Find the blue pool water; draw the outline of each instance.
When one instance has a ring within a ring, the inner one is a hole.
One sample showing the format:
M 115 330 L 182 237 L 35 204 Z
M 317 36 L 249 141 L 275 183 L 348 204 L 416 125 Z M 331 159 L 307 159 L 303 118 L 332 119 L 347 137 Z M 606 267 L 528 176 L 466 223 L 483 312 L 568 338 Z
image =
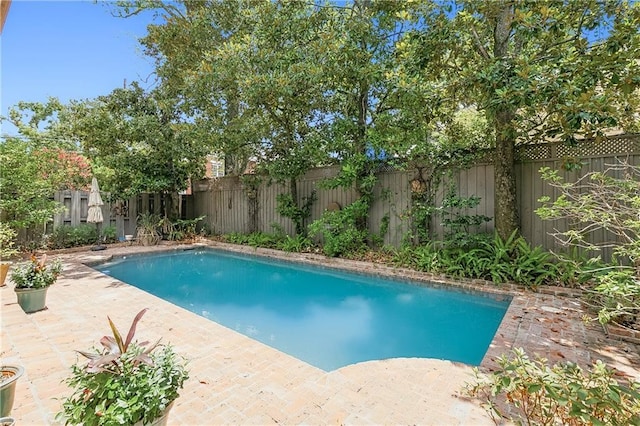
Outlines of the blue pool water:
M 502 296 L 477 294 L 413 284 L 375 277 L 214 250 L 196 250 L 119 259 L 96 267 L 100 271 L 253 338 L 327 371 L 358 362 L 398 357 L 440 358 L 476 365 L 480 364 L 511 300 Z

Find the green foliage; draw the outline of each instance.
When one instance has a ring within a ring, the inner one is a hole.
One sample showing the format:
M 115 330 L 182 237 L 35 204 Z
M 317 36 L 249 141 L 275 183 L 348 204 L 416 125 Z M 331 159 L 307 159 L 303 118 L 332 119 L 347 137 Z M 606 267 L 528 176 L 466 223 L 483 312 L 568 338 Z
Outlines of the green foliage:
M 69 182 L 81 178 L 88 168 L 88 164 L 84 163 L 81 168 L 67 168 L 61 165 L 60 155 L 66 152 L 60 150 L 52 144 L 45 144 L 41 141 L 24 138 L 6 138 L 0 145 L 0 195 L 0 209 L 3 213 L 3 220 L 13 229 L 27 228 L 37 226 L 43 228 L 45 224 L 51 221 L 54 214 L 62 212 L 65 208 L 62 204 L 53 200 L 52 196 L 55 191 L 70 187 Z
M 118 241 L 118 239 L 117 230 L 115 225 L 110 225 L 102 227 L 100 231 L 102 240 L 105 243 L 114 243 Z
M 15 247 L 16 240 L 17 234 L 15 230 L 10 227 L 4 222 L 0 222 L 0 260 L 4 260 L 16 255 L 19 251 Z
M 389 214 L 385 214 L 381 220 L 379 230 L 377 234 L 370 235 L 371 242 L 372 246 L 377 247 L 383 245 L 384 241 L 384 236 L 387 234 L 390 222 L 390 218 Z
M 491 221 L 489 217 L 477 214 L 466 214 L 467 211 L 478 206 L 480 202 L 480 198 L 475 196 L 465 197 L 458 196 L 456 185 L 451 185 L 448 189 L 443 199 L 441 206 L 433 208 L 434 214 L 441 219 L 441 224 L 445 230 L 444 235 L 444 247 L 471 249 L 487 238 L 482 234 L 477 234 L 477 228 L 484 223 Z
M 291 219 L 295 223 L 296 234 L 304 236 L 306 234 L 305 221 L 310 217 L 313 204 L 317 199 L 316 191 L 314 189 L 308 197 L 303 197 L 302 205 L 298 206 L 297 202 L 293 200 L 292 194 L 279 194 L 277 197 L 277 212 L 283 216 Z
M 640 167 L 621 162 L 607 167 L 604 171 L 587 173 L 574 182 L 566 182 L 557 171 L 546 167 L 540 170 L 543 179 L 551 186 L 557 189 L 560 195 L 553 202 L 548 196 L 538 200 L 544 205 L 535 211 L 544 220 L 568 219 L 573 224 L 569 230 L 552 234 L 563 244 L 573 248 L 596 253 L 604 248 L 613 248 L 613 262 L 618 260 L 620 264 L 604 269 L 605 273 L 597 273 L 592 265 L 601 263 L 599 257 L 576 265 L 577 273 L 580 277 L 592 278 L 594 285 L 590 299 L 598 311 L 598 320 L 604 324 L 612 321 L 622 324 L 634 324 L 640 310 L 640 215 Z M 598 230 L 605 230 L 612 238 L 606 238 L 604 243 L 598 244 L 591 243 L 590 234 Z M 631 268 L 624 267 L 631 263 Z
M 590 258 L 576 247 L 565 253 L 554 253 L 557 258 L 556 267 L 557 282 L 559 284 L 571 287 L 579 287 L 584 285 L 593 278 L 598 271 L 606 269 L 605 263 L 599 258 Z
M 77 226 L 65 225 L 56 227 L 50 235 L 48 235 L 46 244 L 49 249 L 59 249 L 83 246 L 88 245 L 95 244 L 98 239 L 98 231 L 95 225 L 82 224 Z M 113 229 L 114 235 L 115 233 L 115 229 Z
M 511 281 L 531 287 L 536 287 L 555 277 L 555 266 L 551 259 L 550 253 L 546 252 L 539 246 L 532 248 L 525 239 L 514 232 L 505 242 L 497 233 L 492 241 L 482 241 L 479 247 L 468 252 L 462 253 L 458 258 L 465 270 L 470 272 L 473 277 L 489 279 L 497 283 Z
M 546 359 L 530 360 L 522 349 L 514 349 L 510 358 L 503 354 L 497 361 L 501 368 L 487 376 L 479 373 L 477 369 L 474 383 L 467 385 L 467 392 L 472 396 L 483 400 L 486 409 L 498 424 L 506 419 L 516 424 L 537 425 L 640 425 L 640 382 L 631 382 L 627 385 L 619 383 L 615 376 L 615 372 L 599 360 L 586 373 L 576 364 L 568 363 L 549 366 Z
M 38 260 L 35 255 L 32 255 L 30 261 L 24 264 L 19 265 L 13 269 L 11 277 L 16 289 L 38 289 L 47 287 L 55 283 L 62 270 L 62 264 L 59 259 L 56 259 L 48 265 L 46 264 L 47 256 L 43 256 L 41 260 Z
M 194 219 L 177 219 L 171 223 L 170 231 L 167 237 L 168 240 L 173 241 L 192 240 L 191 241 L 195 240 L 198 235 L 197 229 L 198 225 L 206 216 L 202 215 Z
M 90 352 L 79 352 L 90 360 L 86 367 L 76 364 L 72 366 L 72 375 L 65 381 L 75 392 L 63 401 L 62 410 L 57 416 L 57 420 L 69 424 L 98 425 L 133 424 L 140 422 L 146 424 L 163 415 L 166 409 L 178 396 L 178 392 L 189 377 L 183 360 L 175 354 L 171 345 L 162 345 L 159 349 L 157 343 L 147 348 L 147 343 L 138 343 L 133 341 L 136 326 L 146 309 L 136 316 L 125 340 L 120 334 L 111 320 L 108 319 L 114 336 L 104 336 L 100 342 L 105 347 L 102 351 L 95 348 Z
M 289 252 L 305 252 L 310 250 L 313 245 L 312 241 L 308 237 L 298 234 L 294 237 L 287 235 L 283 237 L 285 238 L 277 244 L 277 248 L 284 251 Z
M 633 325 L 640 316 L 640 279 L 631 268 L 624 270 L 613 270 L 601 275 L 596 276 L 596 285 L 593 290 L 596 296 L 596 301 L 598 308 L 598 319 L 601 324 L 606 324 L 610 322 L 614 322 L 621 325 Z
M 282 238 L 280 235 L 276 235 L 260 232 L 255 232 L 248 235 L 247 244 L 255 248 L 259 247 L 270 248 L 277 248 L 279 243 Z
M 508 282 L 513 282 L 530 287 L 535 287 L 553 280 L 557 277 L 556 265 L 552 262 L 550 253 L 543 251 L 541 247 L 532 248 L 524 238 L 513 233 L 509 239 L 504 242 L 496 233 L 493 239 L 480 240 L 476 248 L 469 249 L 458 247 L 440 247 L 433 243 L 414 247 L 405 246 L 395 253 L 394 262 L 401 265 L 427 272 L 444 273 L 451 276 L 465 278 L 477 278 L 490 280 L 497 284 Z
M 359 252 L 367 248 L 368 231 L 360 229 L 358 225 L 359 220 L 368 213 L 368 205 L 364 200 L 360 199 L 341 210 L 333 211 L 325 211 L 320 219 L 313 222 L 309 227 L 311 237 L 321 236 L 323 252 L 328 256 L 334 257 L 339 256 L 348 256 Z
M 162 225 L 167 223 L 158 214 L 146 212 L 138 216 L 137 221 L 136 238 L 140 240 L 147 239 L 154 244 L 160 240 L 161 236 Z
M 505 239 L 518 227 L 513 149 L 516 143 L 558 138 L 572 144 L 578 135 L 601 137 L 609 128 L 623 128 L 632 132 L 638 129 L 637 113 L 640 109 L 639 80 L 640 34 L 640 4 L 624 0 L 600 1 L 582 0 L 569 2 L 481 1 L 401 2 L 414 25 L 397 45 L 397 57 L 401 59 L 394 75 L 401 87 L 415 87 L 421 97 L 431 100 L 432 125 L 448 121 L 451 111 L 436 108 L 443 102 L 451 103 L 449 109 L 456 109 L 459 104 L 474 105 L 487 116 L 495 141 L 496 198 L 500 199 L 495 214 L 496 230 Z
M 435 243 L 428 243 L 426 244 L 417 246 L 405 245 L 398 250 L 393 252 L 393 263 L 405 267 L 425 272 L 435 272 L 439 271 L 441 263 L 441 256 L 442 250 L 436 248 Z
M 237 233 L 239 232 L 232 232 L 234 233 L 227 234 L 224 236 L 224 240 L 229 243 L 233 244 L 244 245 L 248 244 L 249 238 L 247 234 Z
M 166 198 L 166 210 L 163 214 L 174 220 L 177 216 L 177 207 L 178 192 L 186 188 L 190 178 L 198 179 L 204 176 L 206 155 L 211 152 L 206 139 L 201 139 L 192 123 L 185 121 L 179 109 L 179 102 L 162 83 L 149 92 L 144 90 L 135 82 L 128 87 L 115 89 L 108 95 L 85 101 L 72 101 L 58 117 L 69 138 L 81 141 L 82 147 L 92 160 L 104 189 L 118 199 L 127 199 L 141 193 L 164 193 Z
M 228 234 L 224 236 L 225 241 L 233 244 L 248 245 L 255 248 L 259 247 L 279 249 L 281 245 L 286 237 L 281 234 L 272 234 L 261 232 L 255 232 L 250 234 L 234 233 Z
M 559 191 L 560 195 L 553 201 L 548 197 L 542 197 L 539 201 L 544 205 L 535 211 L 543 220 L 555 220 L 564 218 L 572 220 L 573 226 L 569 230 L 552 234 L 564 245 L 580 247 L 598 252 L 605 247 L 611 247 L 618 257 L 640 262 L 640 218 L 637 213 L 640 209 L 640 168 L 623 162 L 615 165 L 609 165 L 603 172 L 589 172 L 574 182 L 564 182 L 558 171 L 545 167 L 540 170 L 543 179 L 546 183 Z M 615 236 L 615 241 L 598 244 L 591 243 L 589 239 L 590 233 L 601 229 L 605 230 Z

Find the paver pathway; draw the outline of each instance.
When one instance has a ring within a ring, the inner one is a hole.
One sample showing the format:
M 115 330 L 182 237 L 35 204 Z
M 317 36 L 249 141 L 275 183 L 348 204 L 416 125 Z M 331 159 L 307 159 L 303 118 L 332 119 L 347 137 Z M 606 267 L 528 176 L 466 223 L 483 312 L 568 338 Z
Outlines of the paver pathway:
M 0 290 L 2 362 L 15 362 L 25 366 L 26 372 L 18 383 L 13 413 L 18 425 L 36 425 L 55 424 L 54 415 L 60 408 L 60 399 L 70 392 L 62 382 L 77 357 L 75 350 L 95 346 L 101 336 L 108 333 L 107 314 L 121 329 L 126 329 L 137 312 L 146 307 L 150 309 L 138 326 L 138 339 L 152 341 L 160 337 L 189 359 L 190 378 L 170 414 L 169 425 L 257 424 L 452 424 L 470 425 L 493 424 L 479 405 L 461 397 L 459 391 L 471 377 L 471 367 L 446 361 L 423 359 L 396 359 L 356 364 L 328 373 L 149 294 L 104 275 L 82 264 L 112 255 L 168 249 L 162 246 L 150 248 L 133 247 L 112 247 L 102 252 L 83 251 L 62 255 L 65 265 L 64 273 L 48 294 L 47 310 L 27 315 L 17 305 L 11 283 Z M 627 374 L 640 377 L 637 346 L 610 341 L 599 329 L 586 328 L 578 321 L 582 311 L 572 300 L 537 294 L 527 293 L 516 296 L 483 363 L 484 368 L 492 368 L 491 358 L 512 346 L 523 346 L 531 353 L 537 352 L 554 360 L 565 359 L 588 364 L 597 358 L 603 359 Z M 365 264 L 298 254 L 298 260 L 309 262 L 321 261 L 327 265 L 361 269 Z M 375 267 L 377 273 L 400 274 L 396 269 Z M 266 255 L 282 255 L 271 251 L 259 250 Z

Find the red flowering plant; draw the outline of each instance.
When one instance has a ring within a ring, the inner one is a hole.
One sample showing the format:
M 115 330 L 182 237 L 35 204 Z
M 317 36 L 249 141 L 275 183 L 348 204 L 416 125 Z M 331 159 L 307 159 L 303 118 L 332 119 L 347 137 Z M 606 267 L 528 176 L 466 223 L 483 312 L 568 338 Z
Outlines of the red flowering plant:
M 60 148 L 43 148 L 35 152 L 35 154 L 43 164 L 42 178 L 60 189 L 69 189 L 74 190 L 87 188 L 91 178 L 91 167 L 86 157 L 76 152 L 64 150 Z
M 11 277 L 16 289 L 38 289 L 47 287 L 55 283 L 62 270 L 62 265 L 59 259 L 56 259 L 48 265 L 46 264 L 47 258 L 45 254 L 40 260 L 34 255 L 32 255 L 30 261 L 15 268 L 12 273 Z

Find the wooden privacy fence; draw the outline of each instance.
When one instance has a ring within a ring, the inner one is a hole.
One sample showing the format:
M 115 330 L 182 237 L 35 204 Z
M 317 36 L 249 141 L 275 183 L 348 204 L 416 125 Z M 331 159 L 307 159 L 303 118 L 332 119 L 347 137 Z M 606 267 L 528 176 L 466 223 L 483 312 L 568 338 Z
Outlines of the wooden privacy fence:
M 108 201 L 108 194 L 103 194 L 104 205 L 102 209 L 104 220 L 101 225 L 103 228 L 107 226 L 115 226 L 117 236 L 122 239 L 126 235 L 135 235 L 136 227 L 136 222 L 138 215 L 149 212 L 159 214 L 163 211 L 164 203 L 163 194 L 142 194 L 125 201 L 112 203 Z M 60 191 L 54 195 L 54 199 L 66 207 L 63 213 L 54 216 L 53 224 L 54 228 L 65 225 L 76 226 L 87 223 L 89 191 Z M 181 211 L 183 217 L 194 217 L 189 200 L 186 196 L 182 196 Z
M 519 147 L 516 168 L 518 203 L 522 233 L 532 245 L 541 245 L 548 250 L 560 248 L 550 232 L 569 229 L 566 221 L 542 221 L 534 212 L 540 206 L 538 199 L 546 195 L 556 200 L 559 193 L 541 180 L 539 171 L 542 166 L 560 170 L 564 180 L 573 182 L 588 172 L 605 170 L 607 165 L 624 161 L 640 167 L 640 137 L 619 136 L 600 143 L 586 142 L 573 146 L 551 143 Z M 192 195 L 183 195 L 181 205 L 182 217 L 191 219 L 203 215 L 210 230 L 219 235 L 234 232 L 246 233 L 254 231 L 271 232 L 277 227 L 290 235 L 295 235 L 294 223 L 276 213 L 277 195 L 289 192 L 286 185 L 261 183 L 255 192 L 244 186 L 238 177 L 222 177 L 195 182 Z M 384 244 L 400 246 L 410 233 L 411 183 L 417 176 L 417 171 L 382 170 L 378 175 L 378 181 L 374 191 L 375 199 L 369 213 L 370 232 L 378 235 L 384 216 L 389 218 L 388 230 L 384 235 Z M 480 196 L 480 205 L 463 213 L 483 215 L 494 218 L 494 179 L 493 164 L 481 163 L 454 174 L 450 180 L 445 180 L 439 187 L 435 203 L 440 203 L 449 185 L 455 185 L 459 196 L 463 197 Z M 322 189 L 320 182 L 339 173 L 338 166 L 312 169 L 298 181 L 298 202 L 316 192 L 317 200 L 313 205 L 308 223 L 318 219 L 326 209 L 347 206 L 358 198 L 354 190 Z M 162 194 L 143 194 L 129 200 L 119 207 L 107 203 L 103 206 L 104 226 L 115 225 L 119 237 L 134 233 L 138 214 L 146 212 L 161 213 L 164 200 Z M 63 191 L 55 195 L 55 199 L 65 205 L 66 211 L 54 218 L 54 228 L 65 224 L 74 226 L 85 223 L 88 209 L 88 191 Z M 602 242 L 612 238 L 601 230 L 591 234 L 591 242 Z M 431 225 L 437 237 L 442 237 L 443 228 L 435 216 Z M 582 163 L 580 170 L 566 171 L 562 166 L 569 161 Z M 478 232 L 493 232 L 493 220 L 479 228 Z
M 607 165 L 625 161 L 633 165 L 640 165 L 640 137 L 620 136 L 599 143 L 585 142 L 573 147 L 555 143 L 523 146 L 518 149 L 516 176 L 518 192 L 518 205 L 521 222 L 521 232 L 532 245 L 541 245 L 547 249 L 558 249 L 557 241 L 548 234 L 555 229 L 563 230 L 568 228 L 565 221 L 543 221 L 534 213 L 540 205 L 537 199 L 546 195 L 554 199 L 558 196 L 556 191 L 541 180 L 539 169 L 544 166 L 561 171 L 561 175 L 568 181 L 575 181 L 580 176 L 592 171 L 603 171 Z M 196 216 L 206 215 L 206 221 L 213 232 L 223 234 L 234 232 L 246 233 L 252 231 L 273 232 L 274 226 L 283 229 L 287 234 L 294 235 L 295 231 L 292 221 L 279 215 L 276 210 L 277 194 L 288 193 L 287 185 L 261 183 L 255 193 L 244 186 L 238 177 L 222 177 L 198 182 L 193 187 L 193 211 Z M 411 224 L 408 215 L 411 205 L 411 181 L 417 177 L 417 171 L 383 171 L 378 174 L 379 179 L 375 189 L 376 196 L 369 215 L 370 232 L 378 234 L 383 217 L 389 216 L 389 226 L 384 238 L 385 244 L 399 246 L 409 234 Z M 451 180 L 445 180 L 438 190 L 437 202 L 441 201 L 448 185 L 455 184 L 461 197 L 475 196 L 480 197 L 480 204 L 475 208 L 466 210 L 466 214 L 479 214 L 494 218 L 494 176 L 493 165 L 489 163 L 480 163 L 454 174 Z M 346 206 L 357 198 L 355 191 L 341 189 L 324 189 L 319 185 L 321 181 L 338 173 L 338 167 L 312 169 L 298 181 L 298 202 L 316 192 L 317 200 L 313 205 L 309 223 L 321 217 L 322 213 L 331 206 Z M 582 167 L 575 171 L 566 171 L 561 167 L 568 161 L 582 163 Z M 593 242 L 605 241 L 608 237 L 602 230 L 590 235 Z M 432 226 L 437 236 L 442 236 L 443 230 L 438 218 L 434 218 Z M 479 232 L 493 232 L 493 220 L 480 227 Z

